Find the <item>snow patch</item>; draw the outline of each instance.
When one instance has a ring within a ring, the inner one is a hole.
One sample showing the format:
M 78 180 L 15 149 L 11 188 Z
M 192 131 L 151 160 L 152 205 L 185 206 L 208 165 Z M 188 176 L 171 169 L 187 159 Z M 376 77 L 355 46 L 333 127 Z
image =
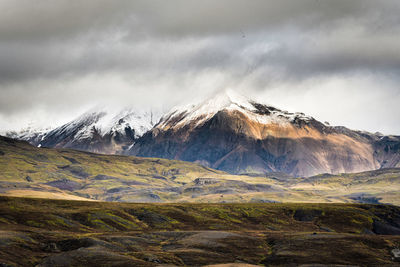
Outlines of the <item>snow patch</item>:
M 116 111 L 105 107 L 102 107 L 91 110 L 83 115 L 75 121 L 74 121 L 66 128 L 74 128 L 79 127 L 80 129 L 76 135 L 77 138 L 82 139 L 90 138 L 93 136 L 93 132 L 95 131 L 102 136 L 109 134 L 113 135 L 120 134 L 125 135 L 125 128 L 131 128 L 135 134 L 136 139 L 152 128 L 154 119 L 158 115 L 154 115 L 151 111 L 138 110 L 133 108 L 125 108 Z
M 198 104 L 192 104 L 174 108 L 162 118 L 160 124 L 157 125 L 158 128 L 162 128 L 170 126 L 176 128 L 180 128 L 191 123 L 195 122 L 195 127 L 200 125 L 214 116 L 218 112 L 223 110 L 230 111 L 238 111 L 242 113 L 252 120 L 262 124 L 269 124 L 273 123 L 282 124 L 286 124 L 292 122 L 296 119 L 299 118 L 303 120 L 310 120 L 312 117 L 307 116 L 302 113 L 288 113 L 290 112 L 280 110 L 270 105 L 262 105 L 270 109 L 270 114 L 261 114 L 256 107 L 256 103 L 250 99 L 235 92 L 229 89 L 228 89 Z M 176 118 L 179 116 L 184 116 L 181 120 L 177 121 Z
M 44 129 L 40 130 L 29 127 L 19 132 L 12 132 L 8 133 L 8 136 L 14 138 L 28 141 L 36 145 L 41 145 L 41 142 L 50 136 L 70 136 L 75 140 L 83 140 L 93 138 L 94 133 L 104 136 L 108 134 L 113 135 L 126 135 L 125 129 L 129 128 L 133 130 L 136 138 L 141 136 L 153 127 L 155 122 L 160 118 L 160 114 L 158 111 L 154 112 L 147 110 L 140 110 L 129 107 L 114 109 L 104 106 L 98 106 L 91 109 L 72 121 L 54 129 Z

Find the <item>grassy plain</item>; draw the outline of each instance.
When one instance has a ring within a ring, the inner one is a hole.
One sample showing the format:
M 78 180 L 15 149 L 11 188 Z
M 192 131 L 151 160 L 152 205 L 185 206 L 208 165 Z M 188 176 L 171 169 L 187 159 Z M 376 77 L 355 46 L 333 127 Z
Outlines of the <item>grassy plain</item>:
M 299 266 L 303 264 L 334 264 L 364 266 L 400 266 L 399 259 L 394 258 L 394 253 L 400 245 L 400 208 L 395 206 L 363 204 L 326 204 L 278 203 L 194 204 L 190 203 L 172 204 L 149 204 L 98 202 L 0 197 L 0 262 L 5 266 L 167 266 L 200 266 L 212 264 L 236 264 L 230 266 L 239 266 L 246 264 L 273 266 Z

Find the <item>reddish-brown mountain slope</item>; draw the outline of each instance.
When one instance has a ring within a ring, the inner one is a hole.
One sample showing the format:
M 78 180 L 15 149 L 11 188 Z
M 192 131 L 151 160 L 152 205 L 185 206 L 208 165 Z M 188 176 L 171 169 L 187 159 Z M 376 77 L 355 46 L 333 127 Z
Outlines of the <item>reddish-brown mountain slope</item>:
M 153 129 L 139 138 L 128 153 L 133 155 L 153 157 L 159 157 L 199 162 L 210 167 L 235 173 L 283 172 L 298 176 L 309 176 L 321 173 L 357 172 L 385 167 L 393 167 L 400 166 L 400 137 L 390 137 L 350 130 L 343 127 L 331 127 L 301 113 L 290 113 L 270 106 L 259 104 L 228 91 L 212 98 L 198 105 L 175 109 L 164 117 Z

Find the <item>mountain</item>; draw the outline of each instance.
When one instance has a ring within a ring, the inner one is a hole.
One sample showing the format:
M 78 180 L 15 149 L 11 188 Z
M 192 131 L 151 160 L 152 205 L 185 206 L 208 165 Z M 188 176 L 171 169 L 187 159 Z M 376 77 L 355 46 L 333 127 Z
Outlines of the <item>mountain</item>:
M 26 141 L 36 146 L 38 146 L 44 137 L 48 132 L 52 130 L 52 128 L 50 127 L 41 129 L 33 126 L 29 126 L 19 131 L 12 131 L 6 132 L 6 136 L 10 138 Z
M 160 122 L 152 129 L 135 141 L 135 145 L 128 150 L 128 154 L 132 155 L 150 157 L 158 157 L 188 161 L 197 162 L 209 167 L 234 173 L 258 173 L 281 172 L 297 176 L 310 176 L 322 173 L 337 173 L 358 172 L 383 168 L 400 166 L 400 136 L 382 136 L 384 135 L 351 130 L 344 127 L 332 127 L 302 113 L 292 113 L 278 109 L 270 105 L 261 104 L 228 90 L 214 96 L 207 100 L 198 104 L 175 108 L 161 118 Z
M 6 135 L 9 137 L 27 141 L 34 145 L 42 147 L 70 148 L 93 152 L 111 154 L 117 154 L 121 153 L 134 143 L 135 140 L 153 127 L 158 117 L 150 111 L 143 111 L 131 108 L 113 109 L 102 107 L 97 107 L 83 114 L 70 122 L 51 130 L 45 131 L 41 130 L 37 131 L 30 129 L 17 133 L 13 132 Z
M 196 162 L 206 166 L 236 174 L 251 173 L 283 173 L 295 176 L 310 176 L 322 173 L 339 173 L 358 172 L 383 168 L 400 167 L 400 137 L 352 130 L 344 127 L 334 127 L 301 113 L 292 113 L 281 110 L 271 105 L 262 104 L 237 94 L 231 90 L 226 90 L 200 103 L 174 108 L 160 119 L 160 114 L 131 108 L 121 108 L 113 109 L 104 107 L 92 109 L 68 123 L 50 130 L 37 130 L 30 128 L 18 133 L 14 132 L 8 133 L 9 137 L 27 141 L 36 146 L 74 149 L 106 154 L 123 154 L 147 157 L 156 157 Z

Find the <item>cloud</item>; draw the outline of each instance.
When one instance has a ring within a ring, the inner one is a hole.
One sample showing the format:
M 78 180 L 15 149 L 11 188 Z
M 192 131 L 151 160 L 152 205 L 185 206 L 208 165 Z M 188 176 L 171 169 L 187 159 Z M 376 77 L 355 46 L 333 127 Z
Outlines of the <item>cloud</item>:
M 324 96 L 329 92 L 332 99 L 359 98 L 356 111 L 351 101 L 342 101 L 342 110 L 355 114 L 352 120 L 343 120 L 346 126 L 399 133 L 400 129 L 397 125 L 398 113 L 394 103 L 400 103 L 399 88 L 400 56 L 398 52 L 400 45 L 400 6 L 396 0 L 375 1 L 371 0 L 305 0 L 293 1 L 237 0 L 203 1 L 185 0 L 163 1 L 159 0 L 113 1 L 99 0 L 75 1 L 63 0 L 41 1 L 23 1 L 2 0 L 0 6 L 0 127 L 21 127 L 38 114 L 51 123 L 59 123 L 70 119 L 85 108 L 100 102 L 111 102 L 115 105 L 127 104 L 168 109 L 172 105 L 202 97 L 216 90 L 229 87 L 257 97 L 274 95 L 277 91 L 286 99 L 307 95 L 314 99 L 305 105 L 295 105 L 293 101 L 274 101 L 339 123 L 344 114 L 328 113 L 320 103 L 326 103 Z M 376 99 L 376 110 L 387 110 L 387 112 L 368 121 L 363 116 L 371 106 L 370 99 Z M 26 118 L 15 123 L 9 122 L 22 116 Z M 390 106 L 383 100 L 389 97 Z M 58 114 L 58 119 L 48 114 Z
M 241 0 L 205 0 L 200 2 L 195 0 L 175 0 L 171 2 L 167 2 L 160 0 L 138 0 L 134 1 L 124 0 L 109 1 L 105 0 L 88 0 L 84 2 L 64 0 L 34 2 L 27 0 L 17 2 L 10 0 L 3 0 L 0 7 L 2 11 L 0 33 L 8 39 L 44 39 L 63 38 L 81 34 L 123 28 L 128 29 L 132 34 L 176 36 L 222 34 L 237 33 L 241 30 L 256 30 L 289 26 L 308 28 L 319 27 L 348 18 L 357 19 L 373 15 L 378 17 L 382 27 L 398 22 L 397 11 L 400 9 L 396 0 L 384 0 L 378 4 L 372 0 L 338 0 L 334 2 L 327 0 L 301 0 L 297 1 L 285 0 L 280 1 L 262 0 L 245 1 Z

